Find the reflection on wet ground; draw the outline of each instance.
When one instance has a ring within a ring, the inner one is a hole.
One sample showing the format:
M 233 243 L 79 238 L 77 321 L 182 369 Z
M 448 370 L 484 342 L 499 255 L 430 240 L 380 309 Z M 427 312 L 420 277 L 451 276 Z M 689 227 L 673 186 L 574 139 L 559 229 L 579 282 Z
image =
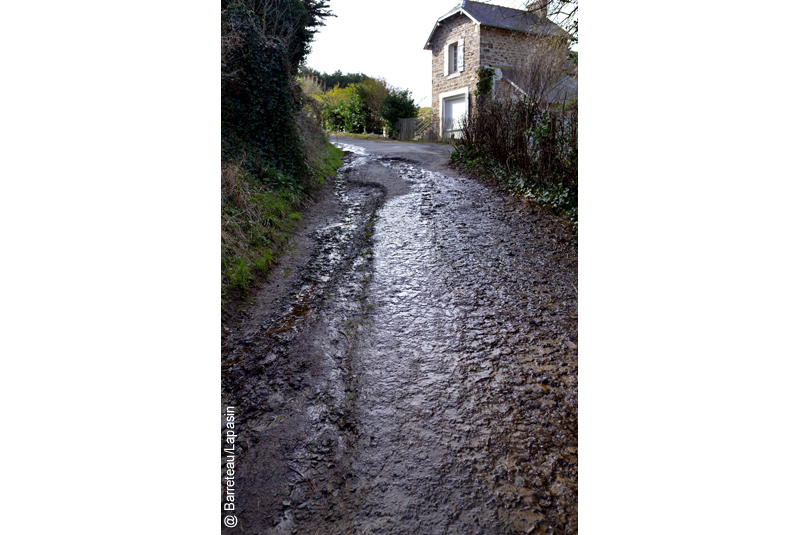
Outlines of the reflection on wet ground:
M 280 312 L 257 332 L 243 334 L 223 362 L 224 400 L 241 411 L 239 520 L 245 533 L 577 533 L 577 252 L 574 246 L 537 225 L 533 216 L 512 208 L 493 192 L 474 181 L 427 171 L 408 159 L 378 157 L 347 146 L 352 153 L 335 187 L 341 207 L 336 223 L 316 228 L 317 251 Z

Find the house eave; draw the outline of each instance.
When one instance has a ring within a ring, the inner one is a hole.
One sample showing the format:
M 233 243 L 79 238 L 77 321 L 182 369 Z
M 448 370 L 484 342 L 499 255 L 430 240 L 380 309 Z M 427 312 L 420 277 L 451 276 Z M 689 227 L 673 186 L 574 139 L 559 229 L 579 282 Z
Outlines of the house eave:
M 474 24 L 480 24 L 478 20 L 472 15 L 463 8 L 459 7 L 449 12 L 438 19 L 437 20 L 429 36 L 423 49 L 426 50 L 432 50 L 431 42 L 434 34 L 436 30 L 441 24 L 444 20 L 455 15 L 459 14 L 463 14 L 472 20 Z

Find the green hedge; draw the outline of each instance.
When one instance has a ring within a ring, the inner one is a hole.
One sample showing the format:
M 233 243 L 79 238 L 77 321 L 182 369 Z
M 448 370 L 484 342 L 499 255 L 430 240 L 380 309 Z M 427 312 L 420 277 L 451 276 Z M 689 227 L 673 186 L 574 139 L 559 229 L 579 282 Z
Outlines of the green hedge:
M 266 182 L 280 174 L 299 183 L 308 172 L 295 117 L 300 105 L 292 79 L 286 50 L 277 42 L 267 42 L 261 36 L 248 9 L 242 3 L 227 8 L 222 14 L 223 32 L 237 32 L 240 43 L 222 68 L 222 161 L 240 162 L 245 169 Z

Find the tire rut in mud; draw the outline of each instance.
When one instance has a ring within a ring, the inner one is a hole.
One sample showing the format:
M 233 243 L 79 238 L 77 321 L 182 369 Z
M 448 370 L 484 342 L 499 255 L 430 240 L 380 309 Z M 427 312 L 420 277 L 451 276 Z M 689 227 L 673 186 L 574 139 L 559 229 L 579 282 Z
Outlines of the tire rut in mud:
M 223 349 L 222 376 L 223 415 L 228 407 L 233 407 L 237 437 L 235 444 L 236 471 L 235 510 L 241 526 L 247 533 L 290 532 L 310 511 L 305 504 L 311 496 L 333 492 L 346 485 L 346 478 L 338 474 L 337 466 L 352 437 L 356 435 L 353 414 L 357 393 L 352 371 L 352 350 L 368 309 L 365 303 L 365 288 L 371 276 L 372 238 L 376 212 L 387 197 L 386 186 L 363 180 L 363 174 L 354 173 L 354 156 L 349 154 L 337 177 L 334 189 L 339 208 L 335 216 L 307 231 L 313 234 L 315 245 L 306 265 L 300 268 L 282 298 L 278 299 L 268 320 L 246 332 L 229 337 Z M 223 454 L 222 467 L 225 472 L 227 456 Z M 223 450 L 226 437 L 223 419 Z

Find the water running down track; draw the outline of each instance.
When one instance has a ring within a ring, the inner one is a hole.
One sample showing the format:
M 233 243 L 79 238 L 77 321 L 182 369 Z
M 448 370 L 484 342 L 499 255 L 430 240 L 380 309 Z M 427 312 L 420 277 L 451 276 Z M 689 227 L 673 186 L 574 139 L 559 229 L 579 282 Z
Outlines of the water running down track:
M 489 188 L 446 169 L 416 144 L 346 141 L 350 153 L 335 185 L 331 210 L 310 219 L 305 233 L 312 244 L 308 260 L 300 265 L 283 295 L 229 340 L 223 362 L 223 406 L 236 406 L 239 427 L 236 510 L 239 525 L 233 533 L 577 533 L 577 249 L 550 222 L 516 206 Z

